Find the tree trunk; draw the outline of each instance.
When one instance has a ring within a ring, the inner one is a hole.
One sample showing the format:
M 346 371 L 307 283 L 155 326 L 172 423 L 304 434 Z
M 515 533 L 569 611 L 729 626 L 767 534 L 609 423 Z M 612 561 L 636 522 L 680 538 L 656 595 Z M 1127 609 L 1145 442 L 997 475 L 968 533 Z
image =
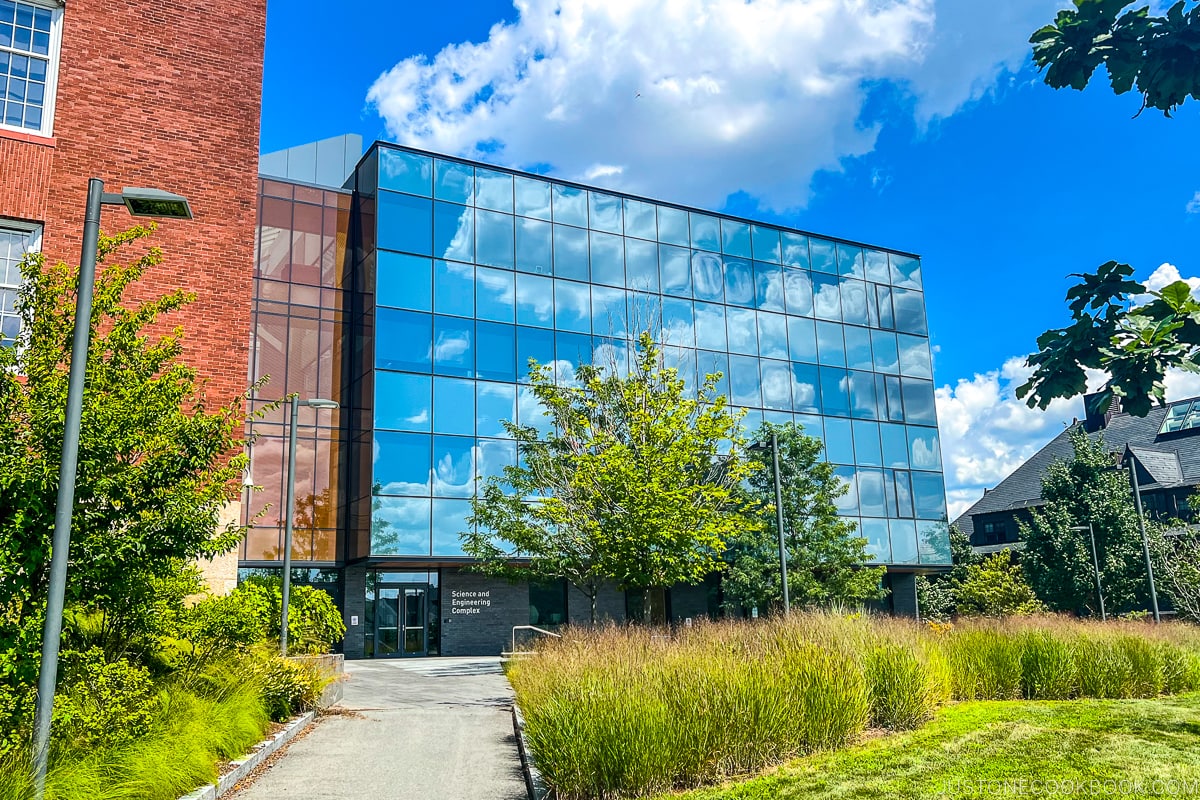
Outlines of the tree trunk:
M 648 626 L 652 624 L 651 593 L 652 589 L 648 587 L 643 590 L 643 621 Z
M 596 588 L 593 586 L 590 596 L 590 607 L 591 627 L 595 628 L 597 621 L 597 596 L 598 592 Z

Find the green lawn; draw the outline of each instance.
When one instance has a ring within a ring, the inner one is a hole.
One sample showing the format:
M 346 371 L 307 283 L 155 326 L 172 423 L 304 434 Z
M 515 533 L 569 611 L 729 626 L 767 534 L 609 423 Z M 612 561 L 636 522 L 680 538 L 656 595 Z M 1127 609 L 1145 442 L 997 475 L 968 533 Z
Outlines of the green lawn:
M 965 702 L 943 708 L 932 722 L 914 732 L 880 737 L 848 749 L 801 758 L 759 777 L 671 798 L 677 800 L 764 800 L 768 798 L 909 798 L 946 797 L 979 798 L 1041 797 L 1200 797 L 1200 695 L 1194 694 L 1157 700 L 1000 702 Z

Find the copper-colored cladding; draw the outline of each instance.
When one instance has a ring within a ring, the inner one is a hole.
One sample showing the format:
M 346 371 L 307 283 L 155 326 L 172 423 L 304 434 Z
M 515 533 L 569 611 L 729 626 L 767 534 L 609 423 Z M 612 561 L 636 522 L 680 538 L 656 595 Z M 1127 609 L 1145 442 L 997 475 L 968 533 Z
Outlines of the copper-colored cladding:
M 251 404 L 255 411 L 294 392 L 303 397 L 323 397 L 341 401 L 343 296 L 341 280 L 349 222 L 349 196 L 279 181 L 260 181 L 260 225 L 258 231 L 250 381 L 270 377 Z M 339 450 L 340 411 L 299 409 L 293 560 L 331 562 L 338 559 Z M 244 518 L 252 526 L 241 552 L 242 561 L 280 560 L 286 486 L 286 406 L 248 424 L 248 431 L 256 437 L 251 448 L 251 481 L 263 490 L 250 492 Z

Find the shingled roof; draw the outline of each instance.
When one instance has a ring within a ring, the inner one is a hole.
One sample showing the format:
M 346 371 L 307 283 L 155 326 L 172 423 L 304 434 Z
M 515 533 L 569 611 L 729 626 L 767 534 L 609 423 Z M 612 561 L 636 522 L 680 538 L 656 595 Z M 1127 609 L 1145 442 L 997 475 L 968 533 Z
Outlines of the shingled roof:
M 1104 429 L 1090 435 L 1101 438 L 1109 450 L 1132 453 L 1139 467 L 1138 476 L 1142 490 L 1200 485 L 1200 428 L 1160 434 L 1163 422 L 1170 408 L 1192 402 L 1193 398 L 1151 410 L 1144 419 L 1124 413 L 1115 414 Z M 1083 424 L 1076 423 L 1063 431 L 963 513 L 954 523 L 968 536 L 973 535 L 973 519 L 975 515 L 1026 508 L 1040 504 L 1042 477 L 1052 461 L 1069 459 L 1073 455 L 1068 434 Z

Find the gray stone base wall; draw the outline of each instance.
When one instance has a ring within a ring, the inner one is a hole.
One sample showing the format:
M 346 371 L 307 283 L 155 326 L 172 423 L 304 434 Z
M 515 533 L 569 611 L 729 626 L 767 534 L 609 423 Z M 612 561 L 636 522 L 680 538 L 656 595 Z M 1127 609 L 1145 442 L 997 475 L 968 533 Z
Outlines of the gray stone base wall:
M 679 585 L 671 589 L 671 604 L 672 622 L 676 624 L 685 624 L 686 619 L 692 619 L 694 623 L 708 618 L 708 597 L 706 584 L 697 585 Z
M 625 593 L 617 589 L 614 585 L 606 584 L 599 589 L 597 596 L 597 625 L 612 622 L 619 623 L 625 621 Z M 568 617 L 570 624 L 588 626 L 591 621 L 590 599 L 582 592 L 574 586 L 568 586 Z
M 892 611 L 896 616 L 918 617 L 919 613 L 916 590 L 915 575 L 908 573 L 893 573 L 890 575 L 891 589 Z
M 440 588 L 441 632 L 440 653 L 445 656 L 493 656 L 510 649 L 513 627 L 529 623 L 529 590 L 526 584 L 514 584 L 479 574 L 446 569 L 442 571 Z
M 343 645 L 343 651 L 347 659 L 359 659 L 364 657 L 366 624 L 365 611 L 365 603 L 366 565 L 361 563 L 345 566 L 343 573 L 343 619 L 346 629 Z

